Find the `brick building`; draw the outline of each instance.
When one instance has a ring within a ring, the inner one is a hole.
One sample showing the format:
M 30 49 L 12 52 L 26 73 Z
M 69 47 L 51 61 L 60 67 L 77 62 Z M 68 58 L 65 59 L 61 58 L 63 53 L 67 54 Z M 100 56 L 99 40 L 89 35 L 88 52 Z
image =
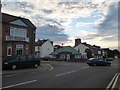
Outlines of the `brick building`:
M 3 13 L 2 14 L 2 59 L 5 60 L 6 60 L 13 57 L 17 55 L 21 55 L 32 54 L 35 52 L 35 35 L 36 27 L 32 24 L 30 20 L 23 18 L 7 14 Z

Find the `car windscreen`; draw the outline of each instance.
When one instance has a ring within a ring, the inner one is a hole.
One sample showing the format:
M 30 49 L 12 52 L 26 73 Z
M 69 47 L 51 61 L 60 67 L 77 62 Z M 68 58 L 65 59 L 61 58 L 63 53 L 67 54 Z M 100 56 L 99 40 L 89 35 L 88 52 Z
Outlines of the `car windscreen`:
M 34 60 L 34 56 L 32 55 L 28 55 L 27 58 L 27 60 L 31 60 L 29 61 Z
M 24 60 L 25 62 L 26 58 L 25 56 L 18 56 L 19 61 L 20 60 Z

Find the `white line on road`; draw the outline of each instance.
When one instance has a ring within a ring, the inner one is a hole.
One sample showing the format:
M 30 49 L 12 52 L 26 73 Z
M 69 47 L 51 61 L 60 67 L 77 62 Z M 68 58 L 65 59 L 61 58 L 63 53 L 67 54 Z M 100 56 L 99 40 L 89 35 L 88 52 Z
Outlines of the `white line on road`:
M 17 86 L 18 86 L 30 83 L 36 82 L 38 80 L 31 80 L 33 81 L 29 81 L 17 84 L 7 86 L 2 88 L 3 89 L 12 87 Z
M 56 77 L 59 76 L 65 75 L 68 74 L 79 71 L 77 70 L 72 71 L 68 72 L 55 75 Z
M 90 67 L 88 66 L 84 67 L 81 69 L 85 69 Z
M 20 75 L 22 74 L 13 74 L 11 75 L 3 75 L 3 77 L 8 77 Z
M 111 86 L 115 79 L 118 74 L 119 73 L 116 73 L 110 82 L 106 89 L 107 90 L 109 90 L 107 89 L 111 87 L 109 86 Z
M 119 76 L 119 72 L 112 86 L 112 89 L 114 89 L 118 80 Z

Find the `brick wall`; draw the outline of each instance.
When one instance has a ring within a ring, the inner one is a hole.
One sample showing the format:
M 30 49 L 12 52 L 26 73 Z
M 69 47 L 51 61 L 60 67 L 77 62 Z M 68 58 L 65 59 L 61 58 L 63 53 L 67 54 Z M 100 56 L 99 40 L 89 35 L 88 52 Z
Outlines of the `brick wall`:
M 2 59 L 5 60 L 6 60 L 15 56 L 16 56 L 16 45 L 19 44 L 23 45 L 24 47 L 24 51 L 23 49 L 24 53 L 23 51 L 24 55 L 26 51 L 26 45 L 28 45 L 28 54 L 33 54 L 35 51 L 35 46 L 34 48 L 35 42 L 35 33 L 32 32 L 36 31 L 28 27 L 26 27 L 14 25 L 3 23 L 2 28 L 2 50 L 3 48 L 2 53 Z M 27 37 L 29 38 L 29 42 L 21 41 L 6 41 L 6 35 L 10 35 L 10 29 L 11 25 L 12 27 L 21 28 L 27 29 Z M 8 44 L 12 45 L 12 56 L 7 56 L 7 46 Z

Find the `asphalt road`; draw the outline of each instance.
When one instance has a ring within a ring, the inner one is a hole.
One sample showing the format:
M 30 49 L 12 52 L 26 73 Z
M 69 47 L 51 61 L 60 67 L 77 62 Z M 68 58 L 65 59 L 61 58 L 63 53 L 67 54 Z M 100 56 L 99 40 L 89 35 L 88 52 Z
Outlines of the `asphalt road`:
M 6 76 L 2 78 L 3 80 L 3 84 L 2 82 L 3 88 L 106 88 L 107 86 L 110 82 L 113 77 L 118 71 L 118 60 L 114 60 L 111 66 L 89 66 L 85 63 L 68 62 L 58 61 L 49 61 L 45 62 L 48 63 L 54 66 L 54 69 L 50 70 L 42 70 L 34 72 L 18 74 L 16 75 Z

